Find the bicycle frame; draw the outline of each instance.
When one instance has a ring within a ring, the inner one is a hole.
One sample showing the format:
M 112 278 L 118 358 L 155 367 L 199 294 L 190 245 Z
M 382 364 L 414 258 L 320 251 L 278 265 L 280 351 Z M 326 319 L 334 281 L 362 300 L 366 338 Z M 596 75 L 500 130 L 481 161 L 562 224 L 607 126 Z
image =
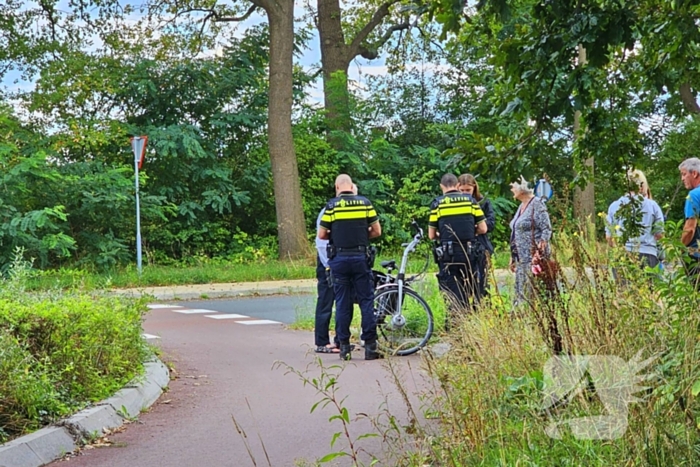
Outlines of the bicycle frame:
M 410 243 L 401 245 L 405 247 L 402 258 L 396 278 L 396 283 L 389 282 L 378 287 L 377 290 L 381 290 L 393 287 L 398 287 L 398 301 L 396 309 L 396 314 L 393 315 L 391 322 L 392 326 L 400 327 L 405 325 L 405 320 L 402 314 L 402 306 L 403 292 L 404 288 L 410 288 L 408 284 L 413 280 L 406 281 L 405 274 L 409 254 L 415 250 L 417 245 L 419 244 L 423 237 L 423 231 L 415 221 L 411 223 L 417 231 Z

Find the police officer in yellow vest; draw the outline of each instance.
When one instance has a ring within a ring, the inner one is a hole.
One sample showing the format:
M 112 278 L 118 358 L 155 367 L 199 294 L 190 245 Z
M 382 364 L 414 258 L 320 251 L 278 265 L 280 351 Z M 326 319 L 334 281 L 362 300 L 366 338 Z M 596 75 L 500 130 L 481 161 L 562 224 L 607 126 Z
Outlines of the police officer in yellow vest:
M 475 272 L 479 258 L 483 253 L 481 245 L 476 239 L 476 235 L 487 233 L 487 226 L 483 211 L 470 195 L 459 192 L 457 176 L 451 174 L 444 174 L 439 185 L 444 195 L 438 197 L 431 203 L 428 234 L 430 239 L 436 241 L 436 260 L 439 266 L 438 281 L 440 288 L 447 296 L 449 314 L 453 315 L 458 310 L 472 311 L 472 303 L 477 297 L 479 290 Z M 450 316 L 446 320 L 446 326 L 449 327 Z
M 340 359 L 351 360 L 350 329 L 353 313 L 354 293 L 360 305 L 362 330 L 361 339 L 365 341 L 365 360 L 373 360 L 380 357 L 377 347 L 377 334 L 373 303 L 374 297 L 374 287 L 373 276 L 368 262 L 370 239 L 381 235 L 381 228 L 377 214 L 371 203 L 367 198 L 353 194 L 353 183 L 349 175 L 341 174 L 336 178 L 335 185 L 337 196 L 328 202 L 318 227 L 318 238 L 330 240 L 328 250 L 329 265 L 332 273 L 336 304 L 336 331 L 340 346 Z

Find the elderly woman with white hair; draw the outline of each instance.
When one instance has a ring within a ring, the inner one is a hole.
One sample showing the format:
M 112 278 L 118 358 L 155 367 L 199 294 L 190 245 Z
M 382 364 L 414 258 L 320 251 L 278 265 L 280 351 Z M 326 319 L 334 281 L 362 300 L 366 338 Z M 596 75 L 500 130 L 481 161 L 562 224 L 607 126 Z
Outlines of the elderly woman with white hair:
M 627 251 L 638 255 L 644 266 L 655 267 L 659 264 L 657 241 L 663 236 L 663 227 L 664 217 L 660 207 L 654 200 L 650 199 L 650 192 L 647 180 L 643 172 L 639 170 L 628 170 L 627 175 L 629 191 L 609 206 L 606 225 L 606 238 L 610 246 L 614 245 L 616 237 L 625 237 L 625 247 Z M 626 230 L 625 225 L 626 221 L 630 227 Z
M 532 280 L 531 280 L 533 261 L 543 257 L 548 257 L 550 253 L 549 243 L 552 235 L 552 229 L 550 219 L 544 201 L 540 198 L 535 197 L 533 190 L 521 175 L 520 181 L 511 183 L 511 190 L 515 199 L 520 202 L 518 210 L 510 223 L 511 231 L 510 245 L 511 251 L 510 270 L 516 274 L 515 287 L 515 296 L 514 305 L 520 305 L 526 301 L 532 290 Z

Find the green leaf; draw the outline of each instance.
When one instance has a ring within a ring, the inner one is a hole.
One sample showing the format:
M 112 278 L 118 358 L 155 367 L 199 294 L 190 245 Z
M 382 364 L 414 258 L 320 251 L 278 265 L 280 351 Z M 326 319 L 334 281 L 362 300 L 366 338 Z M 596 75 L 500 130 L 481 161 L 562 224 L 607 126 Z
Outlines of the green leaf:
M 700 394 L 700 380 L 697 380 L 693 385 L 691 390 L 691 394 L 695 397 L 699 394 Z
M 348 454 L 344 452 L 335 452 L 333 453 L 329 453 L 317 461 L 320 463 L 326 463 L 331 461 L 339 457 L 346 456 L 348 456 Z
M 330 443 L 330 447 L 333 448 L 334 445 L 337 440 L 342 434 L 342 432 L 335 432 Z

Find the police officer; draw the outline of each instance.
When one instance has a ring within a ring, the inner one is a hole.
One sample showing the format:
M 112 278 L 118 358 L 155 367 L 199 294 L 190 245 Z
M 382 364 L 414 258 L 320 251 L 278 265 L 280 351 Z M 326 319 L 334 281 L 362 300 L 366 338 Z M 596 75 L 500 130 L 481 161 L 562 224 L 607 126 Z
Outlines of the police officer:
M 317 266 L 316 270 L 317 278 L 317 297 L 315 315 L 315 352 L 320 353 L 339 353 L 339 346 L 337 332 L 332 345 L 330 342 L 329 331 L 335 294 L 330 280 L 329 267 L 327 252 L 329 241 L 320 239 L 316 236 L 317 262 Z M 324 204 L 317 218 L 317 231 L 326 208 Z M 357 195 L 357 186 L 353 184 L 352 190 L 354 195 Z
M 335 180 L 336 196 L 328 202 L 318 228 L 318 239 L 330 240 L 328 258 L 332 273 L 336 304 L 336 331 L 340 346 L 340 359 L 351 360 L 350 328 L 353 312 L 353 293 L 357 296 L 361 312 L 362 330 L 361 339 L 365 341 L 365 360 L 381 358 L 377 348 L 377 332 L 373 306 L 374 294 L 372 273 L 368 263 L 369 239 L 381 236 L 381 227 L 375 209 L 367 198 L 352 194 L 353 184 L 351 178 L 345 174 L 341 174 Z
M 444 195 L 438 197 L 431 203 L 428 235 L 431 240 L 435 240 L 438 245 L 436 249 L 436 259 L 439 266 L 438 281 L 440 289 L 448 295 L 448 315 L 454 315 L 455 310 L 472 310 L 471 299 L 478 300 L 479 289 L 476 275 L 477 265 L 483 252 L 480 243 L 476 241 L 476 234 L 486 234 L 487 228 L 483 211 L 471 196 L 460 192 L 457 177 L 452 174 L 444 174 L 439 185 Z M 449 327 L 450 316 L 446 320 L 446 327 Z

